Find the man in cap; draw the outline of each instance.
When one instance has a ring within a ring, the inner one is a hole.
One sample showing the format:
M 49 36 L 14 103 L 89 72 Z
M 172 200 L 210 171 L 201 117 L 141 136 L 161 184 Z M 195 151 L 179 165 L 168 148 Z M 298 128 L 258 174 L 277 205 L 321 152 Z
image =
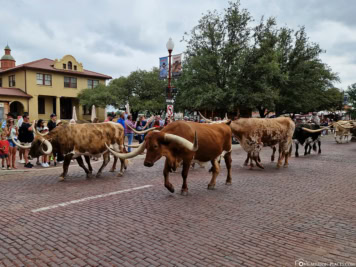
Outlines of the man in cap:
M 18 140 L 24 145 L 32 144 L 31 143 L 34 138 L 32 125 L 29 122 L 29 116 L 26 112 L 23 116 L 23 122 L 19 130 Z M 27 168 L 32 168 L 33 166 L 29 160 L 28 154 L 29 154 L 30 149 L 22 149 L 21 147 L 21 150 L 23 150 L 25 165 L 23 165 Z
M 57 126 L 56 122 L 57 118 L 56 114 L 52 113 L 50 116 L 50 120 L 47 124 L 47 126 L 49 130 L 50 131 L 54 129 Z

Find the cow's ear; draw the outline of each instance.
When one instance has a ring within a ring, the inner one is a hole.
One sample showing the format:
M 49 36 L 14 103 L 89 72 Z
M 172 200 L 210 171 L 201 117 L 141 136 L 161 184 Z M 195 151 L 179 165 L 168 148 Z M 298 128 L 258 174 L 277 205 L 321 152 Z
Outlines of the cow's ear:
M 232 121 L 233 120 L 229 120 L 229 121 L 225 123 L 228 125 L 230 125 Z
M 159 133 L 157 140 L 160 144 L 164 145 L 168 145 L 170 142 L 166 140 L 165 141 L 164 135 L 163 133 Z

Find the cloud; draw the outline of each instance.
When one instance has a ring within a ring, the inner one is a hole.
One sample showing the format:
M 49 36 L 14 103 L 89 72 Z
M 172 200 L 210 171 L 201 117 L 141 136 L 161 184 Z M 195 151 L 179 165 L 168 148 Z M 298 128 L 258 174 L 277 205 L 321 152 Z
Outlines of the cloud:
M 60 58 L 66 54 L 73 54 L 87 69 L 117 77 L 128 74 L 132 71 L 139 69 L 150 69 L 158 64 L 158 58 L 167 54 L 165 44 L 170 36 L 175 42 L 174 54 L 185 51 L 185 42 L 180 42 L 185 32 L 189 32 L 197 24 L 203 13 L 214 9 L 221 11 L 228 6 L 228 1 L 214 0 L 209 1 L 197 0 L 166 1 L 162 0 L 105 0 L 101 1 L 91 0 L 53 1 L 38 0 L 26 1 L 12 1 L 0 0 L 1 10 L 6 10 L 0 17 L 0 48 L 8 42 L 12 49 L 12 53 L 18 64 L 24 63 L 42 58 Z M 341 80 L 340 87 L 344 89 L 350 84 L 354 82 L 352 72 L 356 66 L 356 60 L 353 54 L 356 42 L 356 20 L 353 12 L 356 8 L 356 1 L 342 0 L 338 1 L 310 0 L 288 1 L 282 0 L 241 0 L 241 7 L 246 8 L 257 22 L 263 14 L 265 17 L 276 16 L 278 25 L 286 25 L 294 29 L 305 24 L 308 35 L 313 42 L 317 42 L 327 52 L 321 57 L 334 71 L 339 73 Z

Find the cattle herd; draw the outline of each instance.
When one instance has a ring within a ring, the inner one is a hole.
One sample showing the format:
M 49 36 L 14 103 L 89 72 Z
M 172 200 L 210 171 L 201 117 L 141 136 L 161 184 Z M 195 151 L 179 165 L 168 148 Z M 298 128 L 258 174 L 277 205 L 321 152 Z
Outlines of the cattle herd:
M 322 132 L 332 127 L 335 132 L 335 139 L 338 144 L 349 139 L 351 129 L 356 127 L 356 121 L 338 121 L 327 127 L 322 128 L 315 124 L 295 124 L 292 119 L 285 117 L 263 119 L 256 118 L 240 119 L 233 121 L 227 119 L 217 122 L 213 122 L 206 119 L 207 123 L 201 123 L 182 121 L 176 121 L 159 130 L 153 128 L 142 131 L 132 130 L 138 134 L 147 134 L 144 141 L 133 152 L 127 153 L 124 142 L 124 129 L 121 124 L 112 122 L 79 124 L 65 124 L 46 134 L 42 134 L 35 131 L 35 140 L 27 147 L 12 140 L 21 147 L 30 149 L 30 156 L 35 157 L 46 154 L 56 154 L 60 153 L 64 155 L 63 172 L 60 176 L 61 181 L 65 180 L 71 160 L 76 159 L 80 167 L 84 169 L 89 179 L 92 174 L 92 168 L 90 164 L 90 156 L 98 157 L 102 155 L 104 160 L 97 174 L 98 178 L 110 159 L 110 153 L 114 154 L 114 163 L 111 171 L 115 171 L 117 159 L 120 159 L 121 167 L 118 176 L 122 175 L 127 166 L 127 159 L 132 158 L 146 151 L 144 166 L 152 167 L 162 156 L 166 158 L 163 173 L 165 186 L 170 192 L 174 193 L 174 188 L 169 179 L 169 173 L 175 171 L 181 166 L 183 182 L 181 192 L 184 196 L 188 193 L 187 176 L 193 162 L 211 162 L 212 166 L 210 170 L 212 177 L 208 185 L 208 189 L 214 189 L 217 177 L 220 171 L 220 159 L 224 158 L 227 170 L 226 185 L 231 184 L 232 150 L 232 135 L 238 140 L 241 146 L 247 153 L 246 165 L 250 162 L 250 169 L 254 167 L 253 161 L 258 167 L 263 168 L 259 154 L 263 146 L 270 146 L 273 152 L 270 160 L 274 161 L 274 156 L 278 145 L 278 155 L 277 168 L 282 166 L 287 167 L 289 157 L 291 156 L 293 140 L 295 144 L 295 157 L 299 156 L 298 151 L 299 145 L 303 145 L 305 149 L 304 155 L 310 154 L 312 148 L 321 153 L 321 143 L 320 138 Z M 84 164 L 82 156 L 86 159 L 88 169 Z

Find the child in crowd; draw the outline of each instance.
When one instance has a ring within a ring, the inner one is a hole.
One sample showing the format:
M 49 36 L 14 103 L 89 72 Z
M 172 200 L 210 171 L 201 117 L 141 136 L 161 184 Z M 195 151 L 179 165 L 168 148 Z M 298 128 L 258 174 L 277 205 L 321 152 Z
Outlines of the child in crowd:
M 9 169 L 10 171 L 11 167 L 9 165 L 9 149 L 10 145 L 7 139 L 7 134 L 6 132 L 2 132 L 1 134 L 0 147 L 0 156 L 2 163 L 2 167 L 3 171 L 5 168 L 4 163 L 5 159 L 6 159 L 7 169 Z

